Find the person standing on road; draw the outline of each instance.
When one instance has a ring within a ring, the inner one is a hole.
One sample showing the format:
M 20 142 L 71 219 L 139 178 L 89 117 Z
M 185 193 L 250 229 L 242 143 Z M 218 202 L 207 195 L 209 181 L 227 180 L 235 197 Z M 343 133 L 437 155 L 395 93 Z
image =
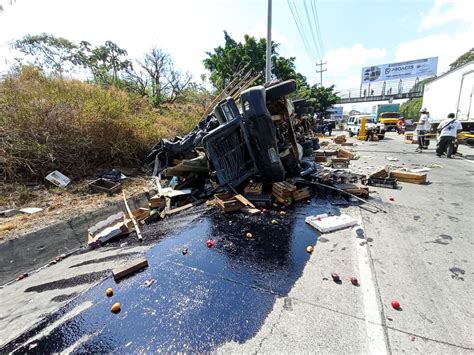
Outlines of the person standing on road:
M 430 142 L 428 135 L 431 131 L 432 122 L 432 118 L 430 117 L 429 112 L 425 109 L 423 110 L 427 111 L 423 114 L 427 115 L 425 117 L 425 136 L 423 149 L 428 149 Z
M 428 117 L 426 108 L 424 108 L 419 112 L 421 113 L 420 118 L 417 124 L 416 129 L 418 140 L 418 148 L 414 151 L 421 153 L 425 146 L 426 125 L 427 117 Z
M 458 132 L 462 130 L 462 125 L 455 117 L 455 113 L 449 113 L 448 118 L 440 123 L 437 130 L 439 132 L 440 136 L 436 153 L 439 158 L 442 154 L 446 153 L 447 158 L 452 158 L 452 154 L 454 147 L 454 143 Z

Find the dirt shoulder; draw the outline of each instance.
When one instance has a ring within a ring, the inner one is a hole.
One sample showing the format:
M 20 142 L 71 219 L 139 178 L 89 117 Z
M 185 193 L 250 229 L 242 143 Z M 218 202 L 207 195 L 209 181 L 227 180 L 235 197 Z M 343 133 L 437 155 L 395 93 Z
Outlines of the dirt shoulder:
M 123 199 L 122 194 L 118 193 L 111 196 L 107 194 L 90 193 L 88 186 L 91 180 L 73 183 L 65 189 L 40 185 L 32 186 L 5 184 L 0 184 L 0 210 L 15 208 L 35 207 L 44 208 L 41 212 L 33 214 L 19 214 L 6 218 L 0 217 L 0 243 L 17 238 L 23 235 L 56 223 L 67 220 L 85 213 L 109 206 L 113 203 Z M 122 181 L 122 188 L 128 197 L 132 197 L 144 192 L 149 186 L 150 178 L 145 176 L 129 178 Z

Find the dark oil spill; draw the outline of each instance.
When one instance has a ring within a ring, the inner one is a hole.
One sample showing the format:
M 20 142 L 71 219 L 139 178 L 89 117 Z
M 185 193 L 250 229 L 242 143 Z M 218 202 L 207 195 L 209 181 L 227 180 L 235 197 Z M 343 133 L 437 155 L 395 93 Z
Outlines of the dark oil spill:
M 184 228 L 169 235 L 146 253 L 149 265 L 144 271 L 122 281 L 117 284 L 110 278 L 76 298 L 36 327 L 5 346 L 0 352 L 19 352 L 50 353 L 59 352 L 74 345 L 81 339 L 74 351 L 78 353 L 102 353 L 107 352 L 130 353 L 179 352 L 209 352 L 230 341 L 243 342 L 255 336 L 273 307 L 276 298 L 286 296 L 302 272 L 309 255 L 305 250 L 308 245 L 315 245 L 317 240 L 316 231 L 304 223 L 305 215 L 331 212 L 338 215 L 338 210 L 330 206 L 300 205 L 282 217 L 275 211 L 262 215 L 226 214 L 213 210 Z M 58 326 L 45 336 L 35 341 L 31 349 L 25 342 L 72 309 L 87 301 L 92 301 L 93 306 Z M 119 314 L 112 314 L 109 309 L 114 302 L 120 302 L 123 308 Z M 112 287 L 115 293 L 110 299 L 104 295 L 106 287 Z M 40 289 L 28 290 L 40 292 L 51 287 L 58 288 L 58 284 L 45 285 Z M 157 281 L 149 287 L 143 287 L 144 282 L 152 277 Z M 209 238 L 215 241 L 214 247 L 208 248 L 205 243 Z M 286 301 L 286 309 L 292 310 L 291 301 Z M 252 238 L 246 238 L 246 232 L 252 232 Z M 182 250 L 188 248 L 188 253 L 183 255 Z M 278 224 L 271 224 L 273 218 Z M 63 284 L 70 284 L 70 279 Z

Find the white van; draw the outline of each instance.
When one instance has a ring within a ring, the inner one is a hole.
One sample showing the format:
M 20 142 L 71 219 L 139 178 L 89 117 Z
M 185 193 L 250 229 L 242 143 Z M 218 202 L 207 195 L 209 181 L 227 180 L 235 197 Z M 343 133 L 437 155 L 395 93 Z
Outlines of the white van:
M 383 139 L 385 134 L 385 129 L 383 124 L 377 124 L 377 120 L 375 115 L 354 115 L 349 117 L 347 124 L 347 130 L 350 136 L 358 135 L 360 130 L 360 126 L 362 118 L 366 118 L 366 129 L 375 129 L 377 135 L 379 139 Z

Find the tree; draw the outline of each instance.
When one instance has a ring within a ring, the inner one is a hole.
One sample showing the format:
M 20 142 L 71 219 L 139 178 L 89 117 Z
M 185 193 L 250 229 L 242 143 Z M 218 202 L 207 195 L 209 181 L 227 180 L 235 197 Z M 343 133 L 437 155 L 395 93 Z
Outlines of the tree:
M 232 80 L 235 74 L 242 70 L 246 72 L 250 72 L 252 76 L 261 75 L 256 84 L 264 83 L 265 77 L 266 49 L 266 38 L 257 39 L 245 34 L 243 43 L 236 41 L 230 37 L 228 33 L 224 30 L 224 35 L 225 45 L 214 48 L 213 52 L 206 52 L 207 57 L 203 62 L 206 69 L 210 71 L 210 80 L 218 90 L 224 89 L 228 83 Z M 286 58 L 279 56 L 277 51 L 279 44 L 272 42 L 272 71 L 274 78 L 283 80 L 294 79 L 302 86 L 306 85 L 306 78 L 295 70 L 295 57 Z
M 327 110 L 339 102 L 339 97 L 334 91 L 334 84 L 329 87 L 324 87 L 317 84 L 306 89 L 301 91 L 301 94 L 309 99 L 309 101 L 314 108 L 316 113 L 319 117 L 323 117 L 327 114 Z
M 407 101 L 400 106 L 400 115 L 406 119 L 410 119 L 414 121 L 417 121 L 420 115 L 420 112 L 422 104 L 422 97 L 417 97 L 419 98 L 412 98 Z
M 474 61 L 474 48 L 471 48 L 471 49 L 459 57 L 452 63 L 450 65 L 450 69 L 448 70 L 453 70 L 469 62 Z
M 64 71 L 70 69 L 70 67 L 66 67 L 66 63 L 74 65 L 76 64 L 78 46 L 67 39 L 43 33 L 43 34 L 31 36 L 32 35 L 27 35 L 13 44 L 13 47 L 28 56 L 34 58 L 34 64 L 39 65 L 41 68 L 51 70 L 62 76 Z

